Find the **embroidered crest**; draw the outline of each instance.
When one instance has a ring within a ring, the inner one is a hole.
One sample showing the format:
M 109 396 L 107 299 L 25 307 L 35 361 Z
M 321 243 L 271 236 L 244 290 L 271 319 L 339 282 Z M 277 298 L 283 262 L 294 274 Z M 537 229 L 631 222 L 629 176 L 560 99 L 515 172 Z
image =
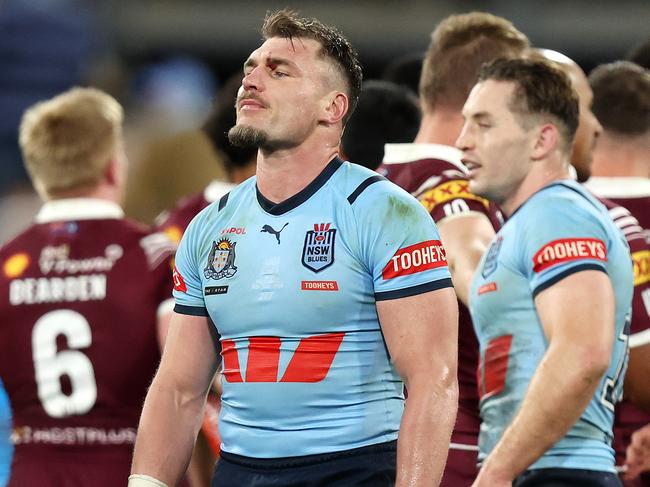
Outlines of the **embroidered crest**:
M 235 252 L 236 242 L 231 242 L 229 239 L 223 238 L 217 241 L 213 241 L 212 248 L 209 255 L 207 265 L 204 271 L 205 278 L 217 280 L 234 276 L 237 271 L 235 264 Z
M 482 272 L 482 277 L 486 278 L 490 275 L 497 269 L 498 263 L 498 257 L 503 239 L 503 238 L 499 236 L 492 243 L 487 253 L 483 267 Z
M 309 230 L 306 233 L 302 256 L 302 265 L 314 272 L 319 272 L 330 266 L 334 263 L 334 249 L 336 229 L 330 228 L 331 223 L 321 224 L 314 224 L 314 230 Z

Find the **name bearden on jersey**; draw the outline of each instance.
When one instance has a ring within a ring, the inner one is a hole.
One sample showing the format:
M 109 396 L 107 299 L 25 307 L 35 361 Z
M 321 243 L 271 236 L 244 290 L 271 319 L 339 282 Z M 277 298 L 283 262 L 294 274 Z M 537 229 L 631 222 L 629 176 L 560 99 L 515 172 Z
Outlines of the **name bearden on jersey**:
M 552 266 L 568 262 L 580 260 L 599 260 L 605 262 L 607 261 L 607 249 L 605 244 L 602 240 L 590 238 L 568 238 L 555 240 L 547 243 L 538 250 L 533 257 L 533 268 L 534 272 L 538 273 Z
M 382 276 L 384 280 L 392 279 L 401 276 L 413 274 L 436 268 L 442 267 L 447 265 L 446 254 L 442 243 L 438 240 L 429 240 L 399 249 L 385 266 L 382 272 Z

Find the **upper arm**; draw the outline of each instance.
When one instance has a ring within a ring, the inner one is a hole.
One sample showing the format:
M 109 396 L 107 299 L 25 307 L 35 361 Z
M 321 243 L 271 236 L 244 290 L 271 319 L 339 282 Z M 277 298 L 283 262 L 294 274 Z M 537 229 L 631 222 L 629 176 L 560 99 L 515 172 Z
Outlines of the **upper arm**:
M 163 384 L 190 393 L 194 396 L 204 394 L 209 388 L 211 384 L 219 363 L 218 353 L 212 337 L 211 326 L 207 317 L 179 314 L 174 312 L 171 317 L 163 354 L 157 377 L 158 381 Z
M 377 302 L 377 310 L 383 334 L 393 363 L 408 387 L 409 381 L 417 377 L 423 377 L 436 381 L 455 379 L 457 363 L 458 308 L 455 294 L 452 288 L 445 288 L 434 291 L 403 298 Z

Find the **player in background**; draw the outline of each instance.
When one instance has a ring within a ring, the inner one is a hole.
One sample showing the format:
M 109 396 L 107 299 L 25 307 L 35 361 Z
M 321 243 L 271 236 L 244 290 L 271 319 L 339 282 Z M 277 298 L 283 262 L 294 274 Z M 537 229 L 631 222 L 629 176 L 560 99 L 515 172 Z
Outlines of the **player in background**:
M 11 440 L 11 431 L 12 427 L 11 412 L 9 401 L 1 381 L 0 382 L 0 435 L 2 435 L 0 439 L 0 487 L 5 487 L 8 481 L 13 453 L 13 446 Z
M 480 424 L 476 375 L 478 360 L 478 345 L 467 306 L 469 286 L 475 269 L 487 246 L 503 222 L 497 206 L 469 191 L 467 171 L 461 161 L 462 154 L 454 145 L 463 124 L 461 110 L 482 64 L 500 57 L 519 57 L 529 48 L 528 38 L 507 20 L 487 13 L 474 12 L 466 14 L 453 15 L 443 20 L 432 33 L 431 43 L 426 54 L 420 84 L 420 105 L 423 111 L 423 118 L 414 144 L 387 144 L 383 165 L 379 168 L 379 172 L 417 197 L 437 224 L 445 247 L 455 289 L 461 302 L 459 309 L 459 409 L 442 487 L 469 487 L 477 475 L 478 436 Z
M 627 208 L 609 210 L 626 236 L 632 252 L 635 290 L 630 340 L 630 358 L 624 386 L 624 400 L 616 409 L 614 447 L 616 451 L 618 465 L 622 465 L 634 431 L 650 422 L 650 390 L 648 379 L 650 375 L 650 178 L 650 72 L 630 62 L 617 62 L 597 67 L 590 75 L 589 79 L 594 95 L 593 109 L 604 129 L 594 152 L 593 176 L 587 183 L 587 187 L 595 193 Z M 646 473 L 636 480 L 624 474 L 625 486 L 650 486 L 650 474 Z
M 255 174 L 257 149 L 253 148 L 234 147 L 228 140 L 227 133 L 236 123 L 235 103 L 238 89 L 241 85 L 241 75 L 237 74 L 231 77 L 224 85 L 219 94 L 217 103 L 202 128 L 212 145 L 214 150 L 219 153 L 223 162 L 227 177 L 227 181 L 213 180 L 202 193 L 182 199 L 175 208 L 160 215 L 156 220 L 157 228 L 173 240 L 178 243 L 192 218 L 210 204 L 219 199 L 237 185 Z
M 341 161 L 337 154 L 344 123 L 353 110 L 361 87 L 361 71 L 354 49 L 338 32 L 315 19 L 299 18 L 294 12 L 282 11 L 267 15 L 263 28 L 264 42 L 245 62 L 242 88 L 237 103 L 237 125 L 228 133 L 233 143 L 258 147 L 257 174 L 199 214 L 188 227 L 176 256 L 175 312 L 161 365 L 148 394 L 138 432 L 130 486 L 173 485 L 187 462 L 205 395 L 219 360 L 210 336 L 218 332 L 225 366 L 220 424 L 222 451 L 213 482 L 213 486 L 295 485 L 436 485 L 443 470 L 456 408 L 456 302 L 437 229 L 422 207 L 411 196 L 366 168 Z M 409 389 L 409 402 L 404 409 L 401 375 Z
M 164 315 L 169 316 L 171 287 L 170 260 L 175 247 L 163 234 L 153 234 L 139 224 L 125 220 L 118 202 L 122 194 L 126 161 L 122 145 L 122 108 L 113 98 L 96 89 L 76 88 L 27 109 L 20 125 L 20 143 L 27 171 L 44 203 L 32 226 L 0 248 L 0 336 L 0 375 L 12 404 L 14 451 L 10 487 L 33 487 L 90 485 L 111 487 L 124 484 L 128 475 L 139 414 L 148 384 L 158 365 Z
M 632 434 L 631 442 L 628 448 L 626 456 L 626 463 L 627 467 L 626 477 L 632 479 L 636 479 L 644 473 L 650 472 L 650 423 Z
M 421 116 L 417 98 L 409 89 L 391 82 L 378 80 L 368 80 L 363 83 L 359 101 L 343 132 L 340 155 L 342 159 L 359 164 L 372 170 L 376 170 L 382 162 L 384 155 L 384 144 L 389 143 L 402 143 L 411 142 L 418 132 Z
M 509 218 L 482 259 L 471 287 L 471 311 L 481 348 L 479 378 L 481 414 L 480 457 L 482 467 L 474 487 L 527 487 L 537 485 L 572 486 L 620 486 L 615 470 L 611 442 L 614 405 L 621 395 L 632 297 L 632 266 L 627 244 L 602 205 L 569 176 L 569 161 L 579 117 L 579 102 L 567 76 L 549 62 L 528 59 L 500 60 L 485 66 L 463 109 L 466 122 L 457 143 L 469 170 L 471 190 L 498 203 Z

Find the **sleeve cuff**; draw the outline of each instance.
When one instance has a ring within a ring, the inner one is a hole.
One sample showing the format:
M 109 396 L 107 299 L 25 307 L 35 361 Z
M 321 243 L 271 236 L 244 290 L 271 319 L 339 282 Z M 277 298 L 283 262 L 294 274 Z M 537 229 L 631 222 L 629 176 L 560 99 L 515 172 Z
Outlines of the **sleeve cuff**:
M 389 300 L 412 296 L 453 286 L 451 278 L 445 278 L 434 281 L 406 288 L 391 291 L 379 292 L 375 292 L 375 300 L 378 301 Z
M 575 273 L 588 270 L 595 270 L 603 272 L 607 274 L 606 268 L 602 265 L 594 263 L 586 263 L 572 267 L 558 274 L 543 282 L 533 289 L 532 293 L 533 299 L 541 292 L 557 283 L 567 277 Z
M 174 312 L 181 314 L 195 316 L 200 316 L 209 317 L 206 307 L 197 307 L 178 304 L 175 304 L 174 308 Z

